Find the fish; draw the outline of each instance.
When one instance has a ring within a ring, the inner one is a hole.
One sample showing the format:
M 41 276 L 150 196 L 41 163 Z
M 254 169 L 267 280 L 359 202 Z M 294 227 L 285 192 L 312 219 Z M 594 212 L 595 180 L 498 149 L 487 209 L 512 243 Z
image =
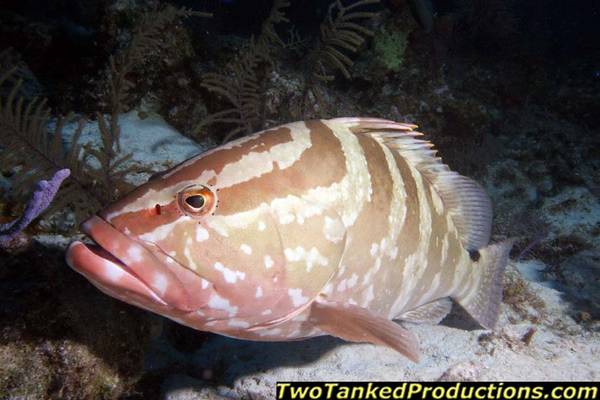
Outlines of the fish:
M 478 183 L 451 170 L 440 158 L 430 142 L 422 139 L 415 125 L 375 118 L 350 117 L 295 122 L 270 128 L 211 149 L 159 174 L 81 224 L 81 230 L 92 240 L 71 242 L 66 254 L 66 263 L 106 294 L 198 330 L 241 339 L 261 341 L 286 341 L 329 335 L 348 341 L 388 346 L 415 362 L 420 356 L 418 339 L 403 323 L 439 323 L 457 302 L 484 328 L 493 329 L 497 323 L 502 299 L 502 278 L 513 240 L 491 244 L 492 202 Z

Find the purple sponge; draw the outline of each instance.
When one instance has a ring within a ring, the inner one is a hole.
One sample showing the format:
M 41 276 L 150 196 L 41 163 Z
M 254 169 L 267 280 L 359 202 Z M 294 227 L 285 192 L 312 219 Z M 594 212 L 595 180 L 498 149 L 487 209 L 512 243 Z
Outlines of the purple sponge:
M 0 224 L 0 248 L 6 248 L 13 239 L 24 229 L 28 226 L 30 222 L 41 214 L 49 205 L 53 199 L 62 183 L 70 174 L 70 169 L 61 169 L 55 173 L 50 181 L 42 180 L 37 183 L 31 199 L 27 204 L 23 215 L 19 218 L 6 224 Z

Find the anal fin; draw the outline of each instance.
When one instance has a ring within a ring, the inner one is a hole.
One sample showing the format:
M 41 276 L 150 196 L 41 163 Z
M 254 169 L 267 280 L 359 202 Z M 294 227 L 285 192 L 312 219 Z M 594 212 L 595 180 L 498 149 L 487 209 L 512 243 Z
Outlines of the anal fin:
M 448 315 L 452 308 L 452 300 L 446 296 L 445 298 L 439 299 L 423 305 L 402 314 L 398 319 L 409 322 L 420 324 L 430 324 L 434 325 L 438 324 Z
M 314 322 L 320 329 L 329 334 L 351 342 L 366 342 L 390 347 L 402 354 L 414 362 L 418 362 L 419 358 L 418 342 L 414 334 L 394 322 L 375 314 L 364 308 L 356 306 L 324 301 L 315 301 L 311 307 L 310 320 Z

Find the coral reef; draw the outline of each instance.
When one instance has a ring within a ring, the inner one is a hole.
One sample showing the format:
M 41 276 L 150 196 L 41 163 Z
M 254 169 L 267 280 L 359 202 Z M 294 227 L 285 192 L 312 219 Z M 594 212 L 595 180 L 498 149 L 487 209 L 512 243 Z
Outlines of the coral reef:
M 330 81 L 334 79 L 333 71 L 339 71 L 345 78 L 350 78 L 350 68 L 354 62 L 343 52 L 356 53 L 365 40 L 365 36 L 373 35 L 371 30 L 363 26 L 359 21 L 373 19 L 377 13 L 360 10 L 360 8 L 371 4 L 379 3 L 379 0 L 364 0 L 356 1 L 345 7 L 340 0 L 336 0 L 329 5 L 326 18 L 320 26 L 321 35 L 313 54 L 309 58 L 314 66 L 312 72 L 313 79 L 324 81 Z
M 99 147 L 79 146 L 78 140 L 85 123 L 83 118 L 79 119 L 79 124 L 68 151 L 64 151 L 62 130 L 65 124 L 73 118 L 71 114 L 65 118 L 58 118 L 52 136 L 48 132 L 50 111 L 46 106 L 46 100 L 28 99 L 22 94 L 23 79 L 15 79 L 16 72 L 23 69 L 11 68 L 0 74 L 0 87 L 10 87 L 8 94 L 0 105 L 0 123 L 5 134 L 0 138 L 4 147 L 1 168 L 8 169 L 18 168 L 18 178 L 12 181 L 13 193 L 22 197 L 36 179 L 48 170 L 66 167 L 71 170 L 71 177 L 61 191 L 60 201 L 56 201 L 52 206 L 55 210 L 65 206 L 71 207 L 75 213 L 75 219 L 79 220 L 97 210 L 100 206 L 114 200 L 120 195 L 132 189 L 126 178 L 129 174 L 142 172 L 139 166 L 128 164 L 132 154 L 120 154 L 120 135 L 119 116 L 130 102 L 131 90 L 134 84 L 128 77 L 136 65 L 142 63 L 147 52 L 162 45 L 162 29 L 175 20 L 191 16 L 211 16 L 208 14 L 167 6 L 160 10 L 145 13 L 138 24 L 129 45 L 116 55 L 109 58 L 110 69 L 105 96 L 109 112 L 106 116 L 96 111 L 101 143 Z M 95 159 L 99 166 L 95 169 L 90 167 L 89 158 Z
M 248 134 L 266 127 L 268 118 L 265 114 L 267 101 L 266 94 L 273 95 L 273 89 L 267 86 L 269 77 L 275 74 L 282 75 L 287 72 L 278 67 L 279 63 L 275 62 L 275 54 L 283 58 L 285 53 L 296 53 L 300 47 L 306 49 L 308 40 L 302 39 L 292 28 L 288 42 L 284 41 L 276 32 L 278 27 L 290 21 L 285 17 L 285 9 L 290 6 L 288 1 L 275 1 L 268 16 L 263 23 L 261 30 L 256 40 L 252 38 L 237 54 L 233 63 L 229 63 L 223 68 L 226 72 L 211 72 L 201 75 L 202 86 L 226 101 L 230 106 L 213 113 L 200 121 L 192 130 L 192 134 L 197 137 L 207 126 L 222 124 L 233 126 L 225 135 L 225 141 L 243 133 Z M 351 55 L 357 52 L 365 42 L 365 38 L 374 34 L 365 25 L 378 14 L 372 11 L 365 11 L 365 7 L 378 4 L 380 0 L 367 0 L 355 1 L 348 5 L 336 0 L 330 4 L 326 15 L 320 26 L 320 34 L 306 55 L 300 62 L 306 75 L 300 79 L 302 87 L 302 95 L 298 96 L 292 93 L 285 95 L 289 100 L 290 115 L 297 120 L 306 117 L 309 105 L 317 103 L 322 116 L 326 114 L 324 108 L 327 103 L 322 97 L 326 94 L 318 87 L 333 80 L 337 71 L 349 80 L 353 62 Z M 271 116 L 277 118 L 277 114 Z
M 257 39 L 251 38 L 247 47 L 242 50 L 234 63 L 230 64 L 224 73 L 207 73 L 202 76 L 202 86 L 226 99 L 231 107 L 209 115 L 193 128 L 193 132 L 196 136 L 207 125 L 218 123 L 232 124 L 234 128 L 225 135 L 224 142 L 242 133 L 249 134 L 262 129 L 265 123 L 264 108 L 264 76 L 268 74 L 267 70 L 274 65 L 272 54 L 276 47 L 284 44 L 275 31 L 275 25 L 288 21 L 284 14 L 284 9 L 289 6 L 289 1 L 283 0 L 275 0 L 270 13 L 264 22 L 259 35 Z
M 3 303 L 0 310 L 0 398 L 59 399 L 113 399 L 132 392 L 133 386 L 143 367 L 143 350 L 149 338 L 151 323 L 143 312 L 114 301 L 95 290 L 87 281 L 65 268 L 63 261 L 64 248 L 36 243 L 18 256 L 4 255 L 0 272 L 0 289 L 3 294 Z
M 48 132 L 50 111 L 45 105 L 46 101 L 35 98 L 27 102 L 24 97 L 15 98 L 23 81 L 19 80 L 12 87 L 9 94 L 0 104 L 0 126 L 3 132 L 0 139 L 3 148 L 0 168 L 11 171 L 16 176 L 12 181 L 11 195 L 18 198 L 32 188 L 32 183 L 39 179 L 49 171 L 65 168 L 70 169 L 70 178 L 63 186 L 59 200 L 53 203 L 52 208 L 57 209 L 66 205 L 72 206 L 74 212 L 81 216 L 88 213 L 95 206 L 99 206 L 98 199 L 103 198 L 93 186 L 85 182 L 91 182 L 90 172 L 80 160 L 81 147 L 77 143 L 82 127 L 81 120 L 69 150 L 64 150 L 62 140 L 62 130 L 64 123 L 72 117 L 58 119 L 52 136 Z M 7 70 L 0 78 L 0 86 L 6 83 L 14 70 Z M 95 198 L 92 193 L 101 196 Z
M 303 93 L 303 98 L 300 115 L 304 115 L 310 103 L 317 103 L 321 115 L 327 115 L 326 104 L 322 91 L 321 84 L 333 81 L 336 72 L 341 73 L 346 79 L 350 79 L 350 69 L 354 62 L 350 57 L 365 43 L 365 37 L 374 35 L 372 30 L 364 26 L 378 14 L 374 12 L 361 9 L 367 6 L 379 3 L 379 0 L 362 0 L 356 1 L 346 6 L 339 0 L 335 0 L 329 6 L 326 17 L 320 25 L 320 35 L 313 48 L 306 58 L 307 77 Z

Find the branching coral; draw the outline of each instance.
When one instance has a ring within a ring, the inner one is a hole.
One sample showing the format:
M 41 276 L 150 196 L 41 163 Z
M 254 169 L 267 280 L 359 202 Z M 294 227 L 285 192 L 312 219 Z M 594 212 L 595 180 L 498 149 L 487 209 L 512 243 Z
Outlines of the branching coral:
M 102 145 L 100 149 L 87 148 L 87 153 L 97 159 L 101 166 L 103 185 L 108 188 L 112 188 L 112 196 L 116 197 L 121 193 L 131 189 L 125 182 L 125 176 L 138 168 L 134 167 L 122 168 L 132 156 L 129 154 L 119 155 L 120 149 L 120 127 L 118 121 L 119 117 L 131 99 L 131 89 L 136 85 L 127 77 L 138 65 L 142 64 L 146 56 L 153 50 L 162 46 L 162 31 L 169 25 L 180 19 L 196 16 L 210 17 L 211 14 L 192 11 L 184 8 L 178 8 L 168 5 L 162 9 L 145 13 L 141 18 L 135 30 L 128 46 L 109 59 L 110 71 L 106 93 L 106 101 L 109 111 L 109 115 L 104 115 L 99 112 L 96 113 L 99 128 L 101 133 Z
M 110 114 L 104 123 L 109 130 L 109 135 L 117 150 L 119 150 L 119 138 L 120 130 L 118 126 L 118 115 L 125 111 L 125 107 L 131 99 L 131 89 L 136 85 L 127 77 L 136 67 L 143 63 L 145 57 L 153 50 L 162 46 L 162 33 L 164 28 L 178 20 L 192 16 L 201 16 L 208 17 L 212 14 L 191 11 L 184 8 L 178 8 L 168 5 L 162 9 L 146 13 L 141 18 L 135 29 L 131 40 L 128 46 L 109 59 L 110 72 L 106 92 L 106 101 Z M 101 114 L 97 113 L 98 120 L 103 118 Z
M 334 80 L 336 72 L 340 72 L 345 78 L 350 79 L 350 69 L 353 64 L 350 55 L 356 52 L 364 42 L 366 36 L 372 36 L 373 32 L 361 24 L 377 16 L 377 12 L 362 11 L 362 7 L 379 3 L 379 0 L 359 0 L 345 7 L 340 0 L 336 0 L 329 6 L 327 15 L 320 27 L 320 37 L 314 49 L 306 58 L 310 70 L 305 87 L 301 109 L 305 109 L 310 94 L 311 92 L 321 106 L 325 103 L 322 99 L 317 86 L 317 82 L 328 82 Z
M 265 48 L 258 47 L 253 41 L 246 52 L 241 55 L 237 62 L 230 66 L 228 77 L 218 73 L 208 73 L 203 76 L 202 86 L 214 93 L 223 97 L 231 106 L 223 110 L 214 113 L 210 115 L 194 128 L 194 132 L 199 132 L 204 126 L 215 123 L 225 123 L 235 125 L 225 137 L 224 141 L 243 133 L 248 134 L 261 127 L 264 121 L 262 95 L 262 80 L 260 76 L 259 66 L 268 56 L 265 52 Z
M 372 19 L 378 13 L 361 11 L 360 8 L 369 5 L 379 3 L 379 0 L 359 0 L 345 7 L 340 0 L 335 0 L 329 7 L 327 15 L 320 28 L 320 40 L 312 56 L 314 60 L 314 68 L 312 72 L 314 78 L 323 81 L 333 81 L 335 71 L 339 71 L 345 77 L 349 79 L 350 75 L 349 69 L 354 63 L 347 53 L 355 53 L 364 42 L 366 36 L 372 36 L 373 32 L 360 24 L 366 20 Z
M 22 79 L 15 79 L 15 68 L 11 69 L 0 75 L 0 88 L 7 88 L 8 95 L 0 100 L 0 145 L 2 149 L 0 168 L 14 172 L 12 196 L 21 199 L 32 188 L 34 183 L 51 172 L 67 167 L 71 172 L 70 178 L 66 180 L 56 201 L 51 205 L 51 210 L 68 206 L 75 212 L 76 220 L 80 220 L 132 188 L 125 180 L 125 176 L 134 170 L 139 171 L 140 167 L 126 166 L 131 156 L 120 154 L 119 142 L 120 130 L 118 119 L 128 102 L 133 84 L 127 77 L 150 50 L 161 45 L 161 32 L 164 27 L 179 18 L 195 15 L 208 16 L 208 14 L 168 6 L 164 9 L 146 14 L 142 17 L 129 46 L 110 58 L 110 74 L 106 95 L 109 112 L 108 116 L 97 113 L 98 126 L 101 134 L 101 148 L 83 147 L 77 144 L 85 122 L 80 119 L 68 150 L 64 149 L 62 130 L 67 121 L 72 121 L 74 117 L 59 118 L 52 134 L 48 131 L 50 112 L 45 100 L 35 98 L 28 100 L 22 94 Z M 87 161 L 94 157 L 101 166 L 97 169 L 89 167 Z
M 261 33 L 256 40 L 252 38 L 249 45 L 229 67 L 224 73 L 205 73 L 202 78 L 202 86 L 226 100 L 230 107 L 211 114 L 193 128 L 193 134 L 198 135 L 208 124 L 223 123 L 233 125 L 232 129 L 225 135 L 225 141 L 240 134 L 249 134 L 264 127 L 264 100 L 263 102 L 265 68 L 272 66 L 271 54 L 276 46 L 284 46 L 283 42 L 275 30 L 275 25 L 288 21 L 283 11 L 290 4 L 288 0 L 275 0 L 269 16 L 262 25 Z
M 12 184 L 13 188 L 12 193 L 13 197 L 20 198 L 38 181 L 52 171 L 67 168 L 71 169 L 71 177 L 62 190 L 62 194 L 52 206 L 53 209 L 71 205 L 77 215 L 87 214 L 90 208 L 94 209 L 100 205 L 102 191 L 93 186 L 91 172 L 80 159 L 82 149 L 77 143 L 83 127 L 83 121 L 80 122 L 72 140 L 72 145 L 66 152 L 63 147 L 62 130 L 65 122 L 73 117 L 60 118 L 52 135 L 47 131 L 50 113 L 45 101 L 35 98 L 29 102 L 18 95 L 22 81 L 18 80 L 5 99 L 0 99 L 0 144 L 3 148 L 0 160 L 0 169 L 16 172 Z M 0 87 L 6 83 L 14 70 L 9 70 L 0 76 Z
M 290 22 L 289 20 L 285 15 L 284 9 L 290 6 L 290 0 L 274 0 L 269 16 L 266 18 L 261 27 L 261 31 L 256 42 L 258 47 L 267 49 L 273 46 L 285 46 L 285 44 L 276 32 L 275 27 L 277 24 Z
M 224 99 L 230 106 L 208 116 L 193 129 L 193 134 L 198 135 L 207 125 L 220 123 L 234 125 L 225 137 L 225 141 L 240 134 L 248 134 L 265 127 L 264 103 L 265 79 L 268 69 L 273 67 L 272 55 L 275 48 L 292 49 L 304 41 L 292 32 L 291 43 L 286 43 L 276 34 L 275 25 L 288 21 L 283 11 L 289 4 L 289 0 L 275 0 L 269 16 L 263 24 L 261 33 L 256 40 L 251 39 L 250 44 L 228 68 L 226 72 L 208 73 L 203 76 L 202 86 Z M 320 28 L 320 35 L 313 50 L 304 58 L 308 75 L 301 103 L 305 103 L 309 93 L 313 93 L 319 102 L 320 96 L 316 87 L 317 82 L 328 82 L 334 79 L 336 71 L 350 79 L 350 68 L 353 63 L 350 55 L 356 52 L 372 32 L 362 24 L 375 16 L 377 12 L 365 11 L 365 7 L 379 3 L 380 0 L 359 0 L 345 6 L 340 0 L 335 0 L 329 7 L 327 15 Z M 304 104 L 293 105 L 294 109 L 304 110 Z

